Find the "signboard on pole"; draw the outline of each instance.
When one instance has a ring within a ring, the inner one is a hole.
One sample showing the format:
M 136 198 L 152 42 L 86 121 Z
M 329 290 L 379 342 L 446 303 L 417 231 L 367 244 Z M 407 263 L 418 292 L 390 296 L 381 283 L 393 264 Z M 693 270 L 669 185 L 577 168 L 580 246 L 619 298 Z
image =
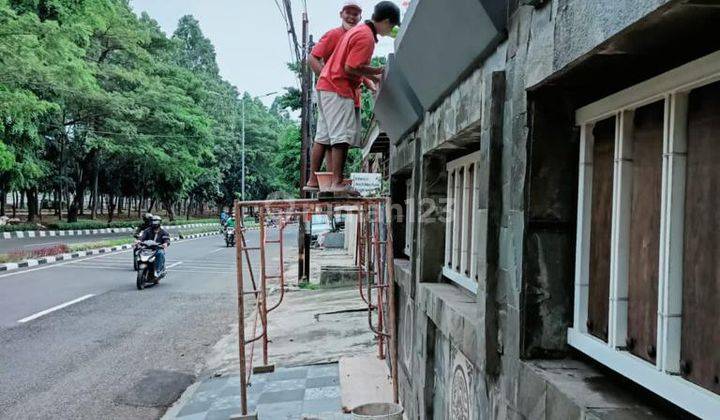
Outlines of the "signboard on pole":
M 352 187 L 360 193 L 363 197 L 376 196 L 380 194 L 382 185 L 380 173 L 351 173 L 350 178 L 352 181 Z

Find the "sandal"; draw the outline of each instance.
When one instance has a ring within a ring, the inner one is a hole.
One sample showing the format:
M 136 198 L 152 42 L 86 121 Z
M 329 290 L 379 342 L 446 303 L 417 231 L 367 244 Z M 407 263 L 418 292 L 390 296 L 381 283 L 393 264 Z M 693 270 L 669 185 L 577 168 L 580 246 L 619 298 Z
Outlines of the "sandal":
M 351 186 L 350 185 L 346 185 L 339 188 L 333 189 L 329 192 L 332 192 L 335 197 L 360 197 L 361 195 L 358 191 Z

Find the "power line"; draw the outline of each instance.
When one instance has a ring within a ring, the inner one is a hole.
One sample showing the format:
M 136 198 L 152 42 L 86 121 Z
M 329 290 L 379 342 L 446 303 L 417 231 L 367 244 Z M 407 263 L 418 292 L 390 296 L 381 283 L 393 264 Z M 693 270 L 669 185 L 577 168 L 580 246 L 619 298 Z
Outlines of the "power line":
M 293 42 L 295 55 L 297 62 L 301 62 L 301 57 L 299 45 L 295 29 L 293 15 L 292 16 L 291 0 L 283 0 L 285 5 L 286 10 L 286 14 L 288 18 L 288 32 L 290 33 Z

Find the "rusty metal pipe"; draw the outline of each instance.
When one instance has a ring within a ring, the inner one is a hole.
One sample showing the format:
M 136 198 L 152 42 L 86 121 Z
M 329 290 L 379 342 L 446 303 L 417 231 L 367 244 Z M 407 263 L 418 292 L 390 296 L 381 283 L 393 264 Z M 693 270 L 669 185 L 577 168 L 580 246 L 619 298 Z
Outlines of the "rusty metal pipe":
M 372 239 L 374 252 L 373 253 L 376 271 L 373 274 L 376 286 L 381 285 L 382 281 L 380 249 L 379 238 L 379 231 L 380 205 L 373 211 L 373 230 Z M 377 288 L 378 324 L 377 329 L 382 332 L 384 332 L 384 320 L 383 313 L 384 309 L 383 304 L 383 291 Z M 385 343 L 383 334 L 378 337 L 378 356 L 382 361 L 385 357 L 385 351 L 384 347 Z
M 238 326 L 239 332 L 238 336 L 239 344 L 240 384 L 241 410 L 241 414 L 247 415 L 247 383 L 245 375 L 246 366 L 245 355 L 244 303 L 243 282 L 243 270 L 242 251 L 240 247 L 236 247 L 236 266 L 237 272 L 236 277 L 238 296 L 237 300 L 238 312 Z M 241 208 L 236 200 L 234 204 L 235 210 L 235 214 L 239 214 L 242 220 Z
M 284 222 L 279 229 L 279 251 L 280 255 L 279 259 L 280 267 L 280 296 L 278 302 L 273 306 L 266 311 L 269 313 L 275 309 L 280 306 L 283 301 L 285 293 L 285 287 L 284 264 L 284 242 L 283 235 L 285 227 Z
M 268 366 L 268 334 L 267 325 L 267 290 L 266 267 L 266 240 L 265 217 L 265 209 L 261 208 L 259 212 L 260 234 L 260 246 L 261 286 L 260 300 L 261 322 L 263 329 L 263 365 Z
M 394 256 L 392 226 L 392 219 L 391 200 L 388 196 L 386 200 L 386 223 L 387 229 L 386 262 L 388 285 L 389 283 L 388 293 L 390 336 L 391 373 L 393 388 L 393 398 L 396 403 L 399 403 L 398 376 L 397 327 L 395 290 L 394 283 Z

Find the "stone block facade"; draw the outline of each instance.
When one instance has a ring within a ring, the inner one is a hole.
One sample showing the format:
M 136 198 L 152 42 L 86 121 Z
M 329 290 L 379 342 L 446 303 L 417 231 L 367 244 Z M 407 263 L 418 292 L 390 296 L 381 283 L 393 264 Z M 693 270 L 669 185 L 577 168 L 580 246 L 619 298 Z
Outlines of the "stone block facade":
M 685 413 L 661 402 L 652 405 L 641 402 L 648 394 L 587 360 L 567 347 L 566 330 L 572 321 L 573 275 L 577 197 L 578 133 L 573 124 L 573 110 L 601 94 L 627 86 L 638 78 L 649 77 L 673 63 L 657 62 L 657 69 L 641 67 L 632 77 L 583 86 L 594 74 L 587 64 L 596 62 L 603 70 L 619 64 L 604 56 L 632 44 L 636 31 L 664 22 L 662 17 L 684 2 L 661 0 L 643 0 L 602 2 L 582 0 L 516 1 L 508 20 L 507 37 L 488 55 L 468 71 L 408 135 L 390 145 L 390 177 L 394 201 L 415 200 L 412 229 L 412 255 L 395 260 L 398 322 L 399 396 L 409 419 L 558 419 L 663 418 Z M 476 151 L 480 151 L 478 217 L 474 220 L 481 243 L 476 252 L 478 269 L 476 294 L 465 289 L 442 276 L 445 247 L 444 201 L 447 197 L 446 162 Z M 404 186 L 409 179 L 413 184 L 414 197 L 404 197 Z M 395 228 L 397 238 L 404 227 Z

